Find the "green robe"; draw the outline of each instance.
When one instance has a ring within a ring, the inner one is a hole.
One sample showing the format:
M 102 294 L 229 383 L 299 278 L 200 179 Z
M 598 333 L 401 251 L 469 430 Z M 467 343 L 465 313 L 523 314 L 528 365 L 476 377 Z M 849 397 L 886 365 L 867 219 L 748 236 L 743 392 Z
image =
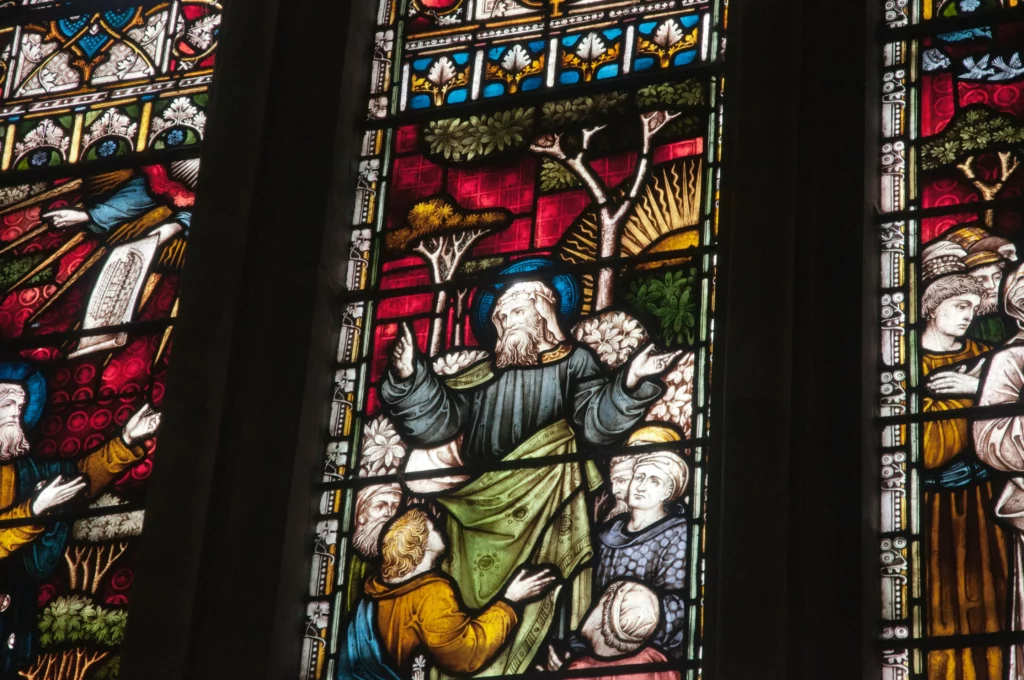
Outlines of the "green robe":
M 589 608 L 590 570 L 579 570 L 594 556 L 585 492 L 594 490 L 602 483 L 593 462 L 558 462 L 559 457 L 577 452 L 577 437 L 590 449 L 620 445 L 628 434 L 644 417 L 648 407 L 663 391 L 654 381 L 643 381 L 633 390 L 625 386 L 625 368 L 609 375 L 589 348 L 565 345 L 543 357 L 540 365 L 495 371 L 481 364 L 446 380 L 437 377 L 422 358 L 417 358 L 413 375 L 404 381 L 389 373 L 380 390 L 387 414 L 409 444 L 423 449 L 442 445 L 462 434 L 461 454 L 465 463 L 481 470 L 468 485 L 446 493 L 438 499 L 448 512 L 447 531 L 450 543 L 445 569 L 454 579 L 468 608 L 480 609 L 497 598 L 518 569 L 525 564 L 553 565 L 569 583 L 573 623 Z M 513 641 L 480 676 L 527 673 L 555 618 L 558 592 L 554 590 L 526 607 Z M 552 460 L 548 466 L 502 471 L 489 470 L 491 461 L 524 461 L 541 458 Z

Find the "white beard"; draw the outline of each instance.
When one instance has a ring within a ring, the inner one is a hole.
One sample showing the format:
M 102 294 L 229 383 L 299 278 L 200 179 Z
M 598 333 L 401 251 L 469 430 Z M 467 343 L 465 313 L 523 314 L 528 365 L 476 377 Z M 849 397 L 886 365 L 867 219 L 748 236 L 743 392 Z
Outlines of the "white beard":
M 542 336 L 540 325 L 534 328 L 515 328 L 506 330 L 498 340 L 496 347 L 496 365 L 500 368 L 511 366 L 537 366 L 539 349 Z
M 383 527 L 391 517 L 384 516 L 383 517 L 370 519 L 367 523 L 357 527 L 352 537 L 353 546 L 363 556 L 369 558 L 376 557 L 379 552 L 378 540 Z
M 29 448 L 28 442 L 20 425 L 14 421 L 0 426 L 0 461 L 10 461 L 26 453 Z

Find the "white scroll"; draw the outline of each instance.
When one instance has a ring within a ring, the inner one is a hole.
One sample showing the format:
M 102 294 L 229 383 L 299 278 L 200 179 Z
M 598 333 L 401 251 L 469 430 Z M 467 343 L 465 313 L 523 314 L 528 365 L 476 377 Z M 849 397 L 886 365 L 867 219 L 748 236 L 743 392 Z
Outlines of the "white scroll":
M 159 235 L 154 235 L 116 247 L 110 253 L 90 297 L 83 326 L 84 330 L 98 329 L 129 323 L 132 319 L 151 264 L 159 244 Z M 68 356 L 72 358 L 93 352 L 107 350 L 124 346 L 127 341 L 127 332 L 119 332 L 82 337 L 77 349 Z

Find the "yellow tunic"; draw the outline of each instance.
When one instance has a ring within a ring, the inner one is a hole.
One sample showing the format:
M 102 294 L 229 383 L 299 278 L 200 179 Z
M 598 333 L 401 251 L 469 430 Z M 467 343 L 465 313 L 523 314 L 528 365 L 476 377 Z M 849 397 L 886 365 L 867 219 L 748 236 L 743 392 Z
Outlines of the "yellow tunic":
M 405 670 L 414 652 L 421 648 L 430 655 L 442 671 L 449 673 L 471 674 L 486 666 L 499 652 L 518 622 L 515 612 L 508 604 L 498 601 L 475 618 L 462 611 L 448 577 L 435 573 L 426 573 L 400 585 L 387 585 L 378 576 L 367 580 L 365 591 L 377 604 L 377 628 L 396 668 Z
M 927 636 L 943 636 L 991 633 L 1003 630 L 1006 619 L 1008 568 L 1007 547 L 1003 531 L 992 519 L 994 501 L 991 481 L 953 489 L 925 491 L 923 508 Z M 941 650 L 928 652 L 928 680 L 1003 680 L 1002 650 L 998 648 L 976 648 L 961 650 Z M 941 468 L 960 458 L 974 455 L 969 426 L 966 418 L 926 422 L 923 427 L 923 465 L 926 470 Z M 984 345 L 966 338 L 962 351 L 922 355 L 924 376 L 941 368 L 977 357 L 990 349 Z M 926 414 L 974 406 L 974 398 L 933 399 L 925 397 L 922 406 Z
M 80 472 L 87 477 L 89 484 L 86 494 L 89 498 L 95 497 L 105 489 L 117 475 L 143 457 L 144 451 L 140 446 L 128 447 L 119 436 L 105 444 L 101 448 L 79 461 L 77 465 Z M 5 508 L 0 513 L 0 521 L 29 518 L 33 516 L 30 500 L 15 505 L 17 498 L 17 484 L 15 466 L 11 464 L 2 464 L 0 468 L 0 508 Z M 42 526 L 34 525 L 0 528 L 0 559 L 6 558 L 17 549 L 29 543 L 46 529 Z

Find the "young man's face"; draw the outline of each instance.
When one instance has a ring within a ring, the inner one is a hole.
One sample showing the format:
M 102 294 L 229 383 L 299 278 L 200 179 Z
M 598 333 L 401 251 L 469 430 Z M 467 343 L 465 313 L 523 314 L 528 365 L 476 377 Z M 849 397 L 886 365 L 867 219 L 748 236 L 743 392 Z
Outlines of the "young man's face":
M 673 490 L 673 483 L 659 466 L 641 464 L 636 467 L 629 488 L 628 504 L 631 509 L 648 510 L 661 506 L 667 501 Z
M 961 337 L 966 334 L 968 328 L 973 320 L 975 313 L 981 302 L 980 296 L 972 294 L 964 294 L 949 298 L 940 303 L 933 316 L 932 322 L 939 331 L 945 335 L 955 337 Z

